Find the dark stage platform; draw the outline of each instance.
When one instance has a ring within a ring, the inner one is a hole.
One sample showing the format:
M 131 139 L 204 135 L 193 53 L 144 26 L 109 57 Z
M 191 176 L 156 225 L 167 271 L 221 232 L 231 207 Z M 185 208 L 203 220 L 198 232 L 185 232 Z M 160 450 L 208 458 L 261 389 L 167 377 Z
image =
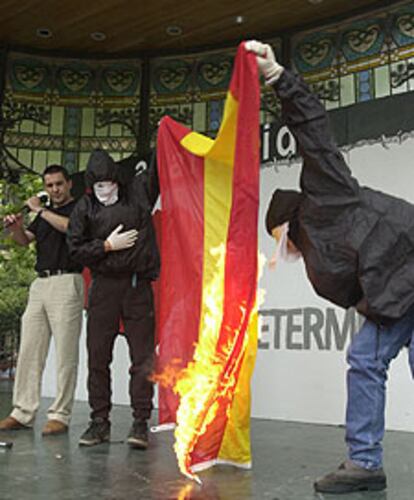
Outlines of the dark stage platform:
M 130 409 L 125 406 L 114 406 L 112 414 L 112 443 L 89 448 L 79 448 L 77 442 L 88 421 L 88 404 L 76 403 L 69 435 L 42 438 L 41 431 L 49 401 L 44 398 L 34 429 L 15 432 L 0 432 L 0 440 L 11 440 L 14 444 L 12 450 L 0 450 L 0 500 L 70 500 L 74 499 L 127 500 L 176 500 L 246 500 L 253 499 L 286 500 L 312 500 L 325 498 L 332 500 L 414 500 L 414 433 L 388 432 L 385 441 L 385 462 L 389 485 L 388 492 L 334 496 L 314 494 L 312 485 L 314 479 L 338 465 L 344 457 L 343 429 L 335 427 L 252 419 L 253 467 L 251 471 L 244 471 L 229 467 L 216 467 L 202 473 L 203 486 L 196 485 L 180 475 L 172 448 L 173 438 L 171 431 L 151 435 L 151 447 L 145 452 L 130 449 L 124 442 L 131 424 Z M 11 407 L 11 384 L 1 382 L 0 387 L 0 419 L 8 414 Z

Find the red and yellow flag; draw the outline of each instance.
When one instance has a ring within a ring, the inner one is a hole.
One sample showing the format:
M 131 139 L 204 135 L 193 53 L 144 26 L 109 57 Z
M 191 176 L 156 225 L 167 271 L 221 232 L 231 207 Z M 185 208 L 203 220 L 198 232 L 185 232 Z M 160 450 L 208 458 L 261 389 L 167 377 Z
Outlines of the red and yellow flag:
M 220 129 L 215 140 L 191 131 L 168 117 L 163 119 L 159 127 L 157 151 L 162 205 L 161 218 L 161 268 L 158 324 L 159 340 L 158 366 L 160 423 L 176 422 L 175 446 L 180 469 L 186 476 L 216 463 L 228 463 L 250 468 L 250 380 L 254 365 L 257 342 L 257 320 L 256 307 L 258 235 L 257 224 L 259 200 L 259 120 L 260 92 L 255 55 L 246 52 L 242 43 L 238 50 Z

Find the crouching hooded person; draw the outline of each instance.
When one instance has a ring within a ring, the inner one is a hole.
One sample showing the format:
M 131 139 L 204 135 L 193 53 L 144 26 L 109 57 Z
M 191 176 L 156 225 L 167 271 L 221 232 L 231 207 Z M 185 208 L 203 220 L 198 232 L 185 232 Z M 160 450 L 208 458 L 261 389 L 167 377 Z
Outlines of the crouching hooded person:
M 126 182 L 122 182 L 119 167 L 105 151 L 97 150 L 91 154 L 86 171 L 85 180 L 90 192 L 80 199 L 71 216 L 68 231 L 69 250 L 72 258 L 90 268 L 92 276 L 88 308 L 87 333 L 88 368 L 88 393 L 91 410 L 91 422 L 79 441 L 79 445 L 90 446 L 110 440 L 111 383 L 110 368 L 114 343 L 122 319 L 131 360 L 129 390 L 134 421 L 127 441 L 131 447 L 145 449 L 148 444 L 148 422 L 152 408 L 153 386 L 149 378 L 152 368 L 154 345 L 154 311 L 151 281 L 157 278 L 160 266 L 159 257 L 151 216 L 152 210 L 159 193 L 157 170 L 154 162 L 148 171 Z
M 283 119 L 296 139 L 303 161 L 300 182 L 301 192 L 275 190 L 266 215 L 267 230 L 279 242 L 285 237 L 287 257 L 302 254 L 308 278 L 317 294 L 344 308 L 355 307 L 366 319 L 358 333 L 354 336 L 348 351 L 346 434 L 348 457 L 338 468 L 315 483 L 316 492 L 341 493 L 364 490 L 383 490 L 386 486 L 386 478 L 382 465 L 382 442 L 384 434 L 384 415 L 387 373 L 391 362 L 405 345 L 410 344 L 409 363 L 414 376 L 414 205 L 403 200 L 359 185 L 344 160 L 333 139 L 324 107 L 301 78 L 278 64 L 270 46 L 254 41 L 246 42 L 246 48 L 255 53 L 258 65 L 268 84 L 272 85 L 281 102 Z

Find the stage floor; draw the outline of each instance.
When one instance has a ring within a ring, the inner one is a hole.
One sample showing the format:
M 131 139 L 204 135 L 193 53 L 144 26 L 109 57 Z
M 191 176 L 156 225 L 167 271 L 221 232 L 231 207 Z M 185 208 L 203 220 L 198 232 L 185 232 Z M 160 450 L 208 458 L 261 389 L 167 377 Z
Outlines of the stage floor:
M 43 399 L 34 429 L 15 432 L 0 432 L 0 440 L 14 441 L 12 450 L 0 450 L 0 500 L 70 500 L 74 499 L 135 500 L 196 500 L 246 500 L 250 499 L 289 500 L 341 499 L 358 500 L 413 500 L 414 444 L 414 433 L 388 432 L 385 439 L 385 462 L 389 486 L 387 492 L 345 495 L 318 495 L 313 492 L 313 480 L 339 464 L 344 456 L 343 429 L 337 427 L 252 419 L 253 468 L 250 472 L 228 467 L 216 467 L 202 473 L 203 486 L 196 485 L 180 475 L 172 448 L 173 440 L 172 432 L 151 434 L 151 447 L 145 452 L 129 449 L 124 441 L 131 425 L 130 409 L 125 406 L 114 406 L 112 413 L 112 432 L 111 443 L 81 449 L 76 442 L 88 423 L 88 404 L 80 402 L 75 404 L 73 419 L 68 435 L 42 438 L 41 429 L 45 421 L 45 411 L 51 400 Z M 6 417 L 11 407 L 11 384 L 0 382 L 0 418 Z

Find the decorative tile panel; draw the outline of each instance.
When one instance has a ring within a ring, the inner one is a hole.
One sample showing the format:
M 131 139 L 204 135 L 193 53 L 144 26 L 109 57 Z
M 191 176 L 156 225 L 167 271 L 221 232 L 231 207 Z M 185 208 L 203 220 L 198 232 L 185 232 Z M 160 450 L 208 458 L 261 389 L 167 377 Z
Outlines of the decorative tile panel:
M 292 36 L 292 58 L 294 66 L 306 79 L 328 109 L 338 106 L 345 106 L 412 90 L 414 79 L 414 66 L 412 62 L 414 57 L 414 2 L 410 2 L 405 5 L 401 5 L 365 16 L 326 28 Z
M 15 152 L 14 156 L 20 160 L 30 161 L 29 167 L 41 172 L 52 161 L 60 159 L 71 173 L 86 167 L 86 158 L 95 147 L 106 147 L 109 152 L 122 158 L 136 151 L 139 114 L 139 98 L 141 79 L 141 61 L 127 60 L 114 61 L 65 59 L 50 57 L 29 57 L 20 53 L 11 53 L 8 59 L 6 91 L 6 100 L 9 104 L 10 111 L 8 116 L 12 118 L 13 124 L 5 133 L 5 146 Z M 43 121 L 39 121 L 40 112 L 43 113 Z

